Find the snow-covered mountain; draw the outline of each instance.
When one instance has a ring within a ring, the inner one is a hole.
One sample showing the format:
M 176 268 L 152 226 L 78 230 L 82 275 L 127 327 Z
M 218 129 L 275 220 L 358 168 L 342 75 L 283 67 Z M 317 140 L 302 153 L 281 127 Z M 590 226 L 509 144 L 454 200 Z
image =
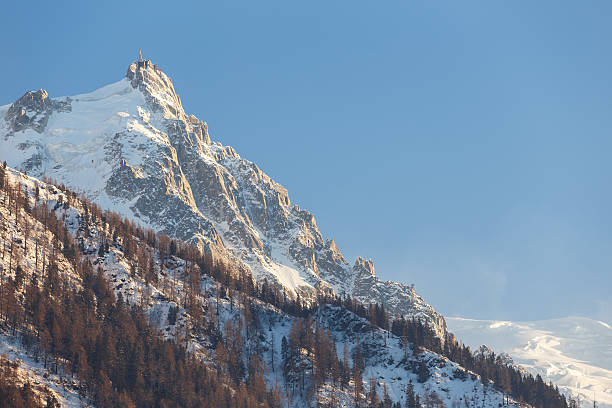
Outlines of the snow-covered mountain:
M 568 391 L 575 396 L 579 395 L 583 401 L 590 401 L 591 407 L 594 397 L 602 408 L 612 408 L 612 327 L 603 322 L 581 317 L 570 317 L 560 319 L 526 322 L 520 322 L 466 319 L 462 318 L 447 318 L 449 327 L 459 340 L 475 348 L 484 343 L 496 351 L 509 353 L 516 362 L 532 373 L 539 374 L 547 381 L 552 381 L 559 386 L 562 391 Z
M 187 115 L 169 77 L 150 61 L 140 59 L 130 64 L 125 77 L 119 81 L 89 93 L 70 97 L 50 98 L 45 90 L 29 92 L 12 104 L 0 107 L 0 159 L 36 177 L 46 176 L 81 192 L 105 209 L 110 209 L 153 229 L 193 243 L 250 271 L 257 281 L 267 280 L 281 284 L 290 297 L 299 294 L 305 300 L 319 291 L 350 295 L 365 303 L 374 302 L 381 303 L 394 313 L 419 318 L 429 323 L 442 338 L 447 329 L 444 319 L 409 286 L 393 282 L 383 282 L 375 275 L 372 262 L 360 258 L 351 266 L 331 239 L 324 239 L 312 214 L 291 203 L 287 190 L 264 173 L 253 163 L 239 156 L 233 148 L 211 140 L 206 123 L 192 115 Z
M 162 256 L 160 250 L 147 239 L 138 240 L 136 245 L 154 261 L 150 267 L 156 279 L 148 279 L 140 272 L 134 273 L 134 260 L 127 256 L 125 235 L 114 237 L 113 228 L 101 217 L 93 217 L 91 206 L 54 186 L 7 168 L 6 177 L 10 186 L 19 186 L 27 192 L 28 207 L 37 211 L 15 213 L 15 205 L 7 205 L 7 192 L 0 190 L 0 243 L 11 252 L 0 256 L 1 280 L 7 286 L 17 281 L 34 282 L 49 273 L 50 258 L 57 267 L 53 269 L 65 285 L 79 289 L 84 287 L 84 275 L 66 255 L 55 233 L 64 229 L 78 245 L 80 256 L 104 275 L 112 292 L 129 305 L 139 305 L 162 336 L 172 339 L 180 338 L 190 352 L 214 369 L 229 357 L 219 358 L 220 338 L 227 343 L 234 324 L 240 339 L 241 360 L 256 353 L 266 364 L 261 369 L 269 388 L 280 387 L 289 407 L 327 406 L 353 407 L 354 379 L 343 385 L 329 379 L 317 387 L 312 386 L 315 372 L 312 353 L 303 348 L 288 365 L 281 339 L 291 338 L 290 329 L 304 318 L 284 312 L 277 307 L 224 286 L 210 276 L 198 273 L 200 281 L 194 296 L 202 308 L 199 318 L 191 314 L 195 308 L 186 306 L 190 283 L 185 279 L 178 278 L 199 267 L 178 256 Z M 436 396 L 436 406 L 496 408 L 507 397 L 496 384 L 481 380 L 479 376 L 441 355 L 425 349 L 408 346 L 401 338 L 340 306 L 327 304 L 316 309 L 309 321 L 321 328 L 333 343 L 333 349 L 352 366 L 358 348 L 363 361 L 362 400 L 375 388 L 381 396 L 386 389 L 392 402 L 405 406 L 407 387 L 412 383 L 418 396 Z M 31 344 L 27 348 L 7 326 L 0 325 L 0 352 L 11 361 L 20 363 L 20 376 L 48 387 L 64 407 L 85 406 L 89 401 L 77 392 L 79 384 L 76 379 L 41 363 L 41 351 Z M 46 207 L 61 225 L 52 232 L 47 217 L 35 217 L 33 213 L 41 214 L 40 207 Z M 17 285 L 17 298 L 25 298 L 27 290 L 22 283 Z M 515 408 L 527 406 L 510 399 L 505 406 Z M 170 317 L 170 308 L 176 308 L 174 322 Z M 22 276 L 17 278 L 18 267 Z M 219 328 L 225 328 L 222 336 Z

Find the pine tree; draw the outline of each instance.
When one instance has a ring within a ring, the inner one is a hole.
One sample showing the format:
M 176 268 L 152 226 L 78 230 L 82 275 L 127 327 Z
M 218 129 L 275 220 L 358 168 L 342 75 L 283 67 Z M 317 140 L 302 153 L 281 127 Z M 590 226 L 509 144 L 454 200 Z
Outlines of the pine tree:
M 418 364 L 417 373 L 417 378 L 418 382 L 423 383 L 427 381 L 429 379 L 430 375 L 429 369 L 426 363 L 422 360 L 420 360 Z
M 410 379 L 406 392 L 406 408 L 417 408 L 415 394 L 414 390 L 414 386 L 411 379 Z
M 389 392 L 388 387 L 386 383 L 383 383 L 383 399 L 382 404 L 383 408 L 392 408 L 393 401 L 392 400 L 389 394 Z
M 361 397 L 363 390 L 363 383 L 361 369 L 358 364 L 354 360 L 353 365 L 353 369 L 354 395 L 354 401 L 355 407 L 360 408 L 361 406 L 361 402 L 362 398 Z
M 343 389 L 345 388 L 344 387 L 348 385 L 350 377 L 349 354 L 348 346 L 346 342 L 344 342 L 343 345 L 343 352 L 342 373 L 341 384 Z
M 262 363 L 257 354 L 252 354 L 249 359 L 249 366 L 248 373 L 247 388 L 250 394 L 258 400 L 256 401 L 262 402 L 265 396 L 266 388 L 265 382 L 262 374 L 264 372 Z
M 380 399 L 377 392 L 377 382 L 375 378 L 374 377 L 370 377 L 369 382 L 369 391 L 367 397 L 368 403 L 368 407 L 378 407 L 380 404 Z

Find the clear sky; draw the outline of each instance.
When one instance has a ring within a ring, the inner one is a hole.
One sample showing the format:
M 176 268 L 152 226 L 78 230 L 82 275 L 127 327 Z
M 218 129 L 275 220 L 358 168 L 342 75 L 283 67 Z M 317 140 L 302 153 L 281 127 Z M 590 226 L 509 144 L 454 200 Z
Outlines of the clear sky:
M 374 259 L 378 276 L 411 284 L 442 313 L 453 316 L 523 320 L 582 315 L 612 321 L 612 46 L 612 2 L 606 1 L 329 1 L 123 2 L 14 1 L 3 4 L 0 31 L 0 104 L 10 103 L 29 89 L 45 88 L 52 97 L 87 92 L 120 79 L 140 49 L 172 78 L 187 111 L 208 122 L 212 138 L 230 145 L 288 188 L 293 202 L 313 212 L 324 235 L 334 237 L 351 264 L 358 255 Z

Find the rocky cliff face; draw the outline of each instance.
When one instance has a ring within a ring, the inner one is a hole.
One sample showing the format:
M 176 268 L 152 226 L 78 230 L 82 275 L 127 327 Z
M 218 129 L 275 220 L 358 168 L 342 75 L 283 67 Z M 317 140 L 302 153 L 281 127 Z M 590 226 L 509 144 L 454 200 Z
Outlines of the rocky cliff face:
M 266 280 L 282 285 L 289 295 L 311 296 L 317 291 L 327 291 L 354 296 L 364 302 L 383 302 L 391 312 L 422 318 L 433 326 L 441 336 L 447 331 L 444 319 L 411 288 L 394 282 L 382 282 L 375 276 L 372 262 L 359 258 L 353 267 L 348 264 L 333 240 L 326 240 L 319 231 L 313 215 L 291 203 L 287 190 L 264 173 L 253 163 L 239 156 L 232 148 L 210 140 L 206 123 L 185 113 L 171 81 L 161 70 L 149 61 L 136 61 L 130 65 L 124 79 L 90 93 L 67 98 L 50 99 L 45 91 L 29 92 L 10 106 L 0 107 L 0 159 L 35 176 L 46 175 L 82 192 L 102 206 L 119 212 L 159 231 L 195 243 L 218 256 L 231 258 L 251 271 L 256 280 Z
M 375 297 L 381 303 L 397 314 L 407 316 L 412 316 L 430 322 L 432 326 L 438 328 L 440 333 L 448 331 L 444 318 L 435 311 L 431 306 L 426 303 L 424 299 L 415 292 L 414 288 L 397 282 L 389 281 L 383 282 L 376 276 L 372 260 L 366 260 L 358 257 L 353 268 L 353 277 L 354 281 L 353 296 L 360 301 L 366 303 Z
M 70 105 L 69 100 L 65 101 L 54 101 L 48 98 L 48 93 L 41 89 L 37 91 L 29 91 L 11 105 L 6 114 L 6 120 L 10 123 L 9 132 L 18 132 L 29 128 L 41 134 L 46 127 L 50 114 L 54 111 L 70 111 Z

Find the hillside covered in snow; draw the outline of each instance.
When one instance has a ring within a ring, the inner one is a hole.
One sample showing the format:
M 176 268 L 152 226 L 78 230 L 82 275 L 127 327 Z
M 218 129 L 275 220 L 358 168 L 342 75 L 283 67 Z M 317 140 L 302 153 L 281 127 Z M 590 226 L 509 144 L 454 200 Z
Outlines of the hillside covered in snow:
M 381 307 L 321 294 L 314 303 L 289 298 L 274 286 L 254 281 L 250 274 L 200 252 L 197 248 L 140 226 L 100 207 L 62 186 L 50 185 L 8 168 L 0 168 L 0 235 L 2 254 L 0 261 L 0 349 L 10 351 L 4 358 L 21 359 L 21 371 L 35 373 L 36 380 L 52 391 L 62 406 L 85 403 L 101 407 L 128 406 L 149 406 L 165 401 L 161 406 L 267 407 L 356 406 L 391 407 L 416 406 L 416 396 L 424 406 L 475 407 L 521 406 L 517 401 L 529 401 L 538 407 L 567 405 L 554 389 L 516 370 L 507 361 L 489 353 L 471 352 L 448 335 L 443 346 L 433 329 L 416 319 L 409 321 L 390 317 Z

